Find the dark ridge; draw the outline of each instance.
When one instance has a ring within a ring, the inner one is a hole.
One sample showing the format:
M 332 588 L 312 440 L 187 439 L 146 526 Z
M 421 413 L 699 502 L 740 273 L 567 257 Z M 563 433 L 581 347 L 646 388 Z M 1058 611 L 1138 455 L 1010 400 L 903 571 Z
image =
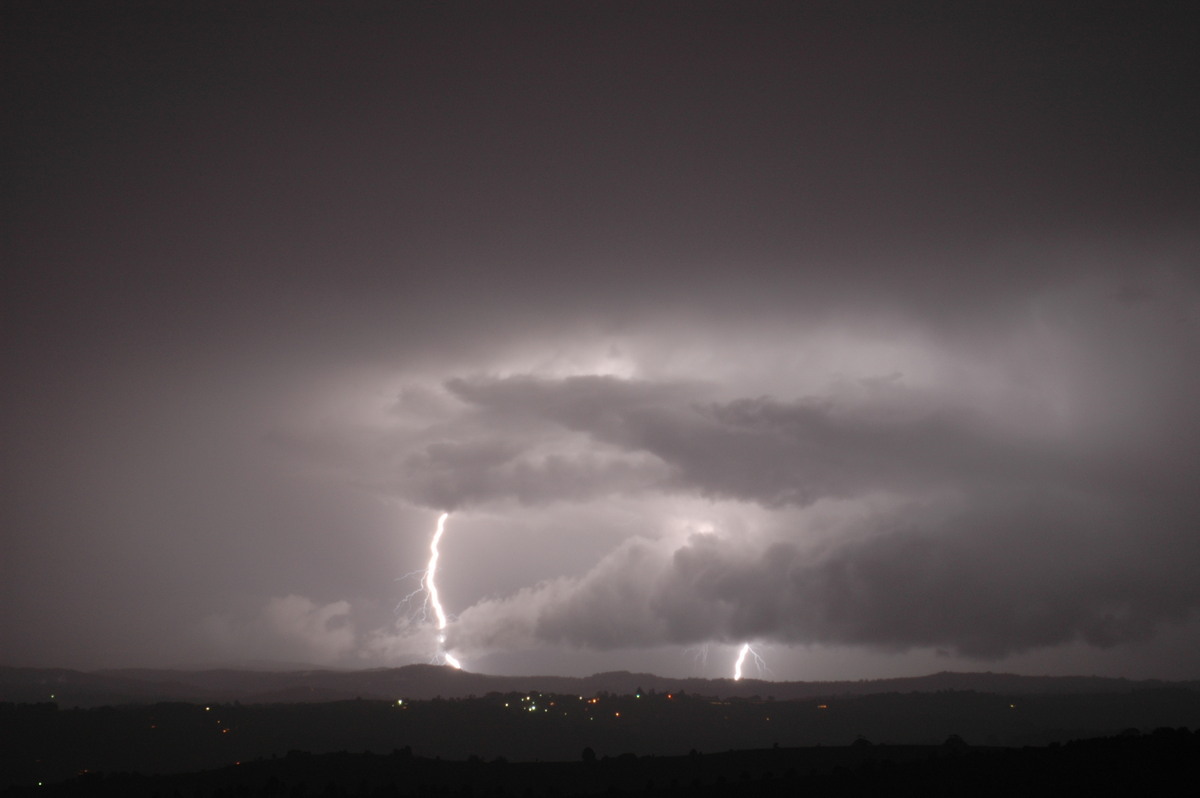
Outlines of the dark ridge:
M 62 706 L 92 706 L 169 701 L 268 703 L 283 701 L 332 701 L 359 698 L 379 700 L 445 698 L 534 690 L 574 695 L 630 694 L 639 689 L 658 692 L 679 691 L 719 697 L 772 696 L 780 700 L 897 692 L 973 691 L 1014 695 L 1127 693 L 1132 691 L 1166 687 L 1200 688 L 1200 681 L 1174 682 L 1086 676 L 1051 677 L 1008 674 L 943 672 L 926 676 L 854 681 L 801 682 L 661 677 L 653 674 L 618 671 L 583 677 L 541 676 L 492 676 L 419 663 L 402 667 L 348 671 L 319 669 L 274 671 L 231 669 L 185 670 L 127 669 L 86 672 L 62 669 L 0 667 L 0 701 L 28 702 L 53 701 Z

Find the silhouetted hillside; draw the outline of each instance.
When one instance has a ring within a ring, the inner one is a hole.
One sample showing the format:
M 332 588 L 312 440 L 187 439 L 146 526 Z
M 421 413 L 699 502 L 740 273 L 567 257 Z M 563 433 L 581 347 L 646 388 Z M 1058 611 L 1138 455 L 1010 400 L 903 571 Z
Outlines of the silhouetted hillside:
M 1131 731 L 1200 726 L 1200 691 L 1175 687 L 1095 694 L 1005 695 L 964 691 L 889 693 L 816 699 L 716 697 L 684 692 L 579 695 L 524 691 L 461 699 L 375 700 L 269 704 L 229 703 L 194 704 L 178 702 L 67 709 L 53 703 L 25 704 L 0 703 L 0 786 L 59 781 L 84 772 L 176 773 L 209 769 L 283 755 L 295 749 L 315 753 L 407 750 L 418 756 L 455 760 L 574 761 L 589 748 L 597 757 L 672 756 L 687 753 L 857 744 L 894 746 L 937 745 L 952 739 L 954 747 L 1039 745 Z
M 1097 677 L 1037 677 L 987 673 L 940 673 L 923 677 L 831 682 L 772 682 L 754 679 L 741 680 L 660 677 L 652 674 L 617 671 L 580 678 L 553 676 L 492 676 L 431 665 L 412 665 L 399 668 L 346 671 L 329 670 L 263 671 L 224 669 L 190 671 L 134 669 L 85 672 L 62 669 L 0 668 L 0 701 L 30 702 L 53 701 L 66 708 L 166 701 L 266 703 L 332 701 L 359 698 L 379 700 L 445 698 L 534 690 L 550 693 L 593 695 L 600 693 L 630 694 L 639 689 L 661 692 L 683 692 L 720 697 L 772 696 L 777 699 L 815 698 L 893 692 L 934 692 L 942 690 L 968 690 L 1009 695 L 1121 693 L 1170 686 L 1200 689 L 1200 682 L 1171 683 L 1152 680 L 1137 681 Z

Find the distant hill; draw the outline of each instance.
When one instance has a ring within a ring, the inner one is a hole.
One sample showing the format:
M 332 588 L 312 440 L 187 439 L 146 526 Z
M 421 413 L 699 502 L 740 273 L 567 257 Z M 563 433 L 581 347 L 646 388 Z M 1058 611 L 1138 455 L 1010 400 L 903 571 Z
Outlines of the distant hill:
M 625 695 L 636 691 L 679 692 L 724 698 L 772 697 L 779 700 L 912 692 L 973 691 L 1007 695 L 1108 694 L 1166 687 L 1200 690 L 1200 681 L 1171 682 L 1090 677 L 1023 676 L 1012 674 L 943 672 L 926 676 L 871 680 L 815 682 L 775 682 L 753 679 L 741 680 L 661 677 L 653 674 L 622 671 L 602 673 L 586 677 L 536 676 L 492 676 L 430 665 L 412 665 L 396 668 L 357 670 L 297 670 L 265 671 L 234 669 L 186 670 L 129 669 L 86 672 L 64 669 L 0 667 L 0 702 L 54 702 L 65 707 L 177 701 L 195 702 L 304 703 L 354 699 L 400 699 L 459 698 L 474 695 L 531 691 L 592 696 L 602 693 Z

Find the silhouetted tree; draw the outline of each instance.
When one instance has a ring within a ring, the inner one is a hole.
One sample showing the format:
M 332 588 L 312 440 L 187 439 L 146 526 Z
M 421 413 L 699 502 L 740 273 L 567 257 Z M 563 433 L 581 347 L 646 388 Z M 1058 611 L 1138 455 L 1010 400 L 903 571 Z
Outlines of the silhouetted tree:
M 958 752 L 964 750 L 969 747 L 965 740 L 959 734 L 950 734 L 943 743 L 941 747 L 954 752 Z

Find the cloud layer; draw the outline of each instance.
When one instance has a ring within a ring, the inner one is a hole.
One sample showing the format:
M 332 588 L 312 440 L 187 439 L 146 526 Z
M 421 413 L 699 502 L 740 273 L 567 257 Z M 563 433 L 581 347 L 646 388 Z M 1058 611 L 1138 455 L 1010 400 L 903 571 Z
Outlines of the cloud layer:
M 1183 10 L 1100 0 L 1066 10 L 1044 4 L 713 2 L 490 4 L 371 2 L 307 12 L 289 7 L 146 9 L 143 3 L 61 4 L 49 0 L 5 7 L 3 188 L 2 441 L 0 664 L 94 667 L 262 658 L 380 666 L 430 658 L 437 646 L 408 596 L 439 512 L 453 512 L 443 544 L 442 596 L 456 619 L 448 632 L 468 664 L 528 674 L 551 666 L 691 669 L 684 646 L 771 640 L 778 675 L 811 676 L 812 651 L 826 652 L 826 675 L 889 675 L 936 651 L 1048 670 L 1084 667 L 1131 675 L 1200 675 L 1197 635 L 1200 264 L 1195 28 Z
M 935 648 L 971 658 L 992 659 L 1078 641 L 1101 647 L 1149 639 L 1163 623 L 1187 621 L 1200 603 L 1190 568 L 1200 554 L 1194 534 L 1200 511 L 1184 470 L 1200 430 L 1184 396 L 1197 396 L 1188 358 L 1198 355 L 1196 283 L 1172 275 L 1173 293 L 1122 294 L 1117 281 L 1070 278 L 1012 304 L 1007 325 L 994 322 L 988 336 L 923 345 L 919 361 L 894 360 L 895 371 L 874 374 L 875 361 L 848 358 L 820 384 L 811 374 L 796 375 L 797 396 L 737 395 L 742 383 L 787 387 L 788 374 L 748 372 L 734 360 L 726 369 L 682 379 L 631 352 L 632 375 L 516 373 L 454 377 L 422 390 L 438 407 L 395 404 L 391 420 L 348 437 L 328 428 L 325 439 L 308 443 L 296 432 L 293 445 L 362 485 L 427 507 L 458 512 L 549 505 L 574 508 L 581 536 L 597 501 L 639 502 L 644 516 L 637 532 L 583 575 L 554 577 L 506 596 L 487 597 L 463 610 L 450 628 L 449 645 L 468 654 L 542 644 L 607 649 L 757 640 L 787 644 L 864 645 L 888 649 Z M 769 520 L 758 529 L 718 528 L 680 540 L 669 526 L 671 501 L 749 508 Z M 766 333 L 757 340 L 758 356 L 780 344 Z M 871 349 L 869 332 L 843 352 Z M 1143 357 L 1160 360 L 1149 371 Z

